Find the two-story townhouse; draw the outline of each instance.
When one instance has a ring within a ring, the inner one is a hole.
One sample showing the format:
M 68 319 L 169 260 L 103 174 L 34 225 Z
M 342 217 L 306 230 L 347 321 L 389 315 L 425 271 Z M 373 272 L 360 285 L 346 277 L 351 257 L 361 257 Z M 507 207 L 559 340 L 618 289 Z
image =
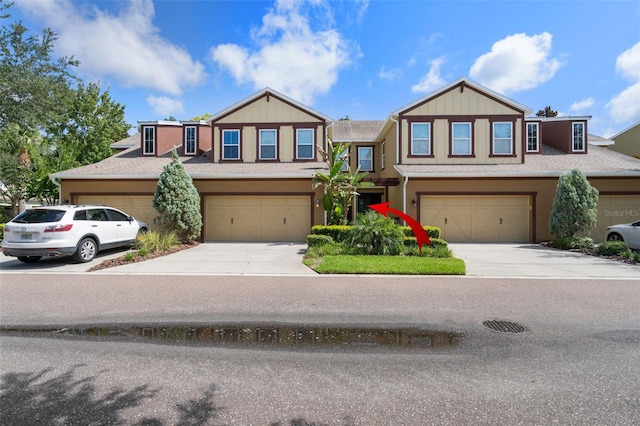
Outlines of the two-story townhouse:
M 640 160 L 588 144 L 588 117 L 530 117 L 530 108 L 469 80 L 462 78 L 391 113 L 385 120 L 334 120 L 269 88 L 259 92 L 201 122 L 141 121 L 136 145 L 128 138 L 122 142 L 124 150 L 98 163 L 54 174 L 50 177 L 61 186 L 61 202 L 113 204 L 152 224 L 155 213 L 151 204 L 157 181 L 175 146 L 201 197 L 204 241 L 303 241 L 313 225 L 324 223 L 326 215 L 321 206 L 322 188 L 312 189 L 312 178 L 318 170 L 327 170 L 318 149 L 326 149 L 327 140 L 352 143 L 348 155 L 350 167 L 367 171 L 372 186 L 362 190 L 353 212 L 363 211 L 370 204 L 389 200 L 391 206 L 412 216 L 425 225 L 440 226 L 443 238 L 452 241 L 507 241 L 534 242 L 549 239 L 548 219 L 559 175 L 579 167 L 600 192 L 598 226 L 591 234 L 598 241 L 609 224 L 636 221 L 640 215 Z

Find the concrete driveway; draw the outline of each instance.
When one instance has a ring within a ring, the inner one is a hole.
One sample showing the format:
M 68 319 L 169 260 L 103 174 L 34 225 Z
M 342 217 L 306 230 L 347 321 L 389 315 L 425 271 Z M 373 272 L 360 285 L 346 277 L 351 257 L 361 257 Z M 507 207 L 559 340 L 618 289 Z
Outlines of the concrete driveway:
M 467 276 L 486 277 L 545 278 L 615 279 L 635 279 L 640 281 L 640 265 L 627 263 L 561 250 L 545 247 L 535 244 L 475 243 L 449 243 L 454 256 L 465 260 Z
M 640 279 L 640 266 L 544 247 L 534 244 L 450 243 L 454 256 L 465 260 L 468 277 L 556 278 L 599 279 Z M 141 262 L 96 271 L 91 274 L 152 274 L 175 275 L 318 275 L 301 263 L 306 246 L 303 242 L 293 243 L 204 243 L 192 248 L 170 255 Z M 84 272 L 104 260 L 124 255 L 124 250 L 101 253 L 94 261 L 87 264 L 75 263 L 69 259 L 44 259 L 34 264 L 24 264 L 12 257 L 0 256 L 0 272 L 5 273 L 65 273 Z

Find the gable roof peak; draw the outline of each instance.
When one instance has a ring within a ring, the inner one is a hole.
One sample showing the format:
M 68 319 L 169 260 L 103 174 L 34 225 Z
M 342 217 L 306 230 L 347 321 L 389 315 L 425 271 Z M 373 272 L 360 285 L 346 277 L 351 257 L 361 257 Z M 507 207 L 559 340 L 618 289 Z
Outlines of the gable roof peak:
M 531 114 L 532 109 L 516 101 L 474 81 L 466 77 L 460 77 L 452 82 L 434 91 L 403 107 L 398 109 L 391 114 L 392 116 L 396 116 L 419 105 L 452 89 L 458 86 L 463 88 L 468 86 L 478 91 L 486 93 L 486 94 L 518 109 L 523 111 L 525 116 Z
M 213 115 L 206 120 L 209 123 L 213 122 L 265 96 L 269 96 L 271 95 L 295 107 L 305 111 L 328 122 L 333 121 L 330 117 L 325 115 L 269 87 L 265 87 L 265 88 L 237 102 Z

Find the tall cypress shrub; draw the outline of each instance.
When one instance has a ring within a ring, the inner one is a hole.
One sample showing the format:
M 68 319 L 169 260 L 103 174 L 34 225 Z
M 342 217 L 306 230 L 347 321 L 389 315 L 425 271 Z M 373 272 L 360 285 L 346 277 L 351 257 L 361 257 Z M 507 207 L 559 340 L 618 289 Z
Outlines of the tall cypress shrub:
M 578 169 L 573 169 L 572 171 L 560 177 L 557 185 L 556 194 L 552 206 L 549 222 L 550 232 L 558 238 L 572 238 L 576 237 L 578 233 L 586 233 L 596 226 L 597 218 L 597 207 L 599 191 L 591 186 L 584 174 Z
M 183 242 L 191 241 L 199 236 L 202 228 L 202 216 L 200 212 L 200 198 L 191 178 L 186 172 L 174 148 L 172 155 L 172 162 L 165 166 L 160 176 L 153 199 L 153 206 L 157 213 L 157 223 L 163 230 L 174 231 Z

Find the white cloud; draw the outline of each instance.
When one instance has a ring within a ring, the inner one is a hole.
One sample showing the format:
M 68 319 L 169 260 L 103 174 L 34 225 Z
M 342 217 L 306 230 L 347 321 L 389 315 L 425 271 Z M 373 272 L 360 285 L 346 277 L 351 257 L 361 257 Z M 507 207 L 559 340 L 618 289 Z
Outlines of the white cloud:
M 392 81 L 402 77 L 403 73 L 403 69 L 395 68 L 387 70 L 385 67 L 382 67 L 379 72 L 378 75 L 380 79 Z
M 25 11 L 42 19 L 59 37 L 55 45 L 58 52 L 65 56 L 73 56 L 81 62 L 79 69 L 81 73 L 92 78 L 115 78 L 124 86 L 149 88 L 174 95 L 181 94 L 185 87 L 201 83 L 205 77 L 203 64 L 193 60 L 187 51 L 162 38 L 157 28 L 152 24 L 155 12 L 152 0 L 134 0 L 127 2 L 117 15 L 113 15 L 99 9 L 94 5 L 62 0 L 58 1 L 48 0 L 35 1 L 19 0 L 16 5 Z
M 415 85 L 411 88 L 414 93 L 427 93 L 432 91 L 442 86 L 446 83 L 444 79 L 440 75 L 440 67 L 445 61 L 445 57 L 440 57 L 435 59 L 430 62 L 430 68 L 427 74 Z
M 578 112 L 590 108 L 594 105 L 595 101 L 594 98 L 590 97 L 573 103 L 570 107 L 569 110 L 573 112 Z
M 180 114 L 184 112 L 184 106 L 182 100 L 166 97 L 148 96 L 146 99 L 147 103 L 151 106 L 155 113 L 166 116 Z
M 616 61 L 616 72 L 633 81 L 640 81 L 640 41 L 632 47 L 619 55 Z
M 619 55 L 616 61 L 616 71 L 633 84 L 611 99 L 606 106 L 612 119 L 616 123 L 625 123 L 634 122 L 640 120 L 640 41 L 632 47 Z
M 550 57 L 550 53 L 552 45 L 552 35 L 546 32 L 528 37 L 525 33 L 511 35 L 494 43 L 490 51 L 480 56 L 471 67 L 469 74 L 472 79 L 500 93 L 505 94 L 531 89 L 551 79 L 562 64 L 558 59 Z
M 251 35 L 256 48 L 247 47 L 234 44 L 223 44 L 213 47 L 210 52 L 211 58 L 223 69 L 230 73 L 238 85 L 249 84 L 256 90 L 268 87 L 278 90 L 303 103 L 311 105 L 317 96 L 328 92 L 337 81 L 339 71 L 350 64 L 352 55 L 359 55 L 358 49 L 350 45 L 336 29 L 313 30 L 307 17 L 302 14 L 303 3 L 293 0 L 281 1 L 263 19 L 262 26 L 254 30 Z

